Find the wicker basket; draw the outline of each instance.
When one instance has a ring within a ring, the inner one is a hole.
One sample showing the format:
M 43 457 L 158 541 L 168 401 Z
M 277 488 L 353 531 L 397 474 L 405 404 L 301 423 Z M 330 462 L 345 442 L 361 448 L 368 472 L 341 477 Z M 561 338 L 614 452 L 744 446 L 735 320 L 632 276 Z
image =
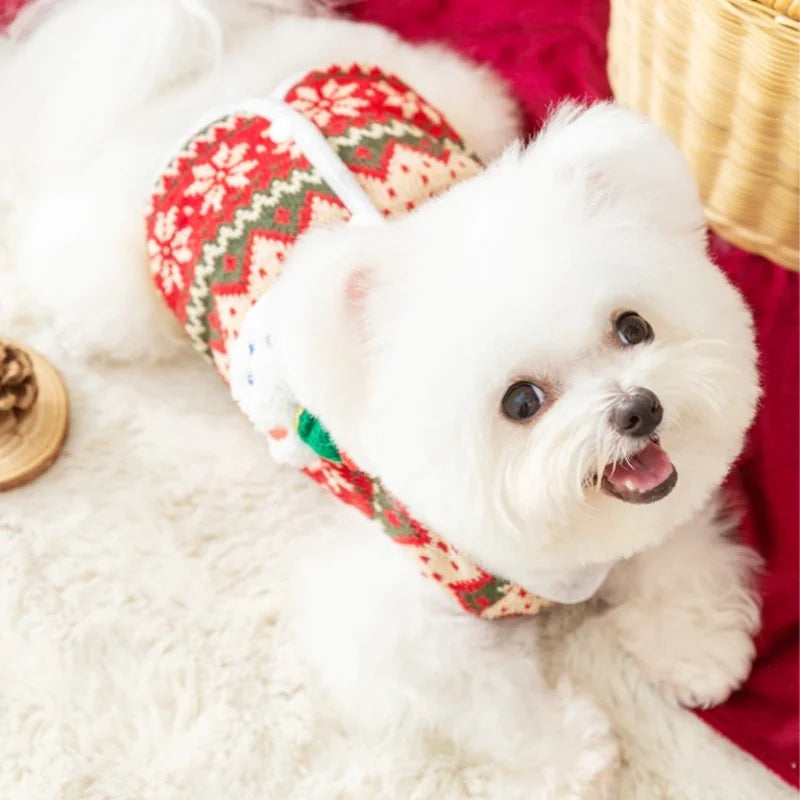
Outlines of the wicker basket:
M 798 151 L 800 144 L 800 0 L 612 0 L 609 36 L 609 76 L 617 100 L 651 116 L 681 147 L 698 178 L 709 224 L 730 242 L 768 257 L 792 269 L 798 269 L 798 211 L 800 205 Z

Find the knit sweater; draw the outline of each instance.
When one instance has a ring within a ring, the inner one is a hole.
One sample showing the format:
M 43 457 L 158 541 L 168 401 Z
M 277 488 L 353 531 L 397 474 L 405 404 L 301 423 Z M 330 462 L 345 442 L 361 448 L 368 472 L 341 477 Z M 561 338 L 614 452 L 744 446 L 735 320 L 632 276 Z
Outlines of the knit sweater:
M 361 222 L 379 224 L 383 217 L 401 214 L 483 168 L 442 114 L 396 77 L 368 65 L 336 66 L 309 72 L 265 98 L 247 100 L 209 119 L 172 159 L 158 180 L 147 215 L 147 250 L 156 287 L 197 348 L 231 385 L 233 396 L 269 442 L 274 458 L 297 466 L 343 501 L 379 522 L 386 533 L 415 559 L 421 571 L 451 593 L 463 609 L 484 619 L 534 613 L 550 602 L 501 577 L 490 574 L 413 518 L 403 504 L 386 490 L 378 476 L 365 475 L 332 440 L 320 420 L 301 405 L 283 380 L 270 346 L 270 291 L 299 235 L 313 226 Z

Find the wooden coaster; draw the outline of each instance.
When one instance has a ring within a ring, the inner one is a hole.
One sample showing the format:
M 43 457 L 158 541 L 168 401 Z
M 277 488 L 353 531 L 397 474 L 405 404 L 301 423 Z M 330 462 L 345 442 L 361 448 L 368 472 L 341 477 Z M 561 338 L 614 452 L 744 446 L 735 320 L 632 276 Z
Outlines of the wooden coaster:
M 15 343 L 8 343 L 23 350 L 30 356 L 38 388 L 38 395 L 32 407 L 21 415 L 12 431 L 0 434 L 0 491 L 16 488 L 36 478 L 55 461 L 65 440 L 68 426 L 69 408 L 67 391 L 59 375 L 52 365 L 38 353 Z

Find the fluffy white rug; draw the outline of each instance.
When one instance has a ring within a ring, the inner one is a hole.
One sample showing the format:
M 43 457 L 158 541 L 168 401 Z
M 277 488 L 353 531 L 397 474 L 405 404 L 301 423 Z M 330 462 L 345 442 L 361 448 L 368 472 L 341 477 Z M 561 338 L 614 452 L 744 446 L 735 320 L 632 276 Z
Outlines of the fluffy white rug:
M 343 729 L 331 715 L 282 624 L 287 559 L 296 558 L 325 522 L 328 496 L 304 478 L 271 464 L 264 444 L 233 405 L 215 374 L 187 348 L 176 362 L 157 369 L 81 363 L 59 346 L 59 319 L 45 319 L 13 283 L 16 269 L 0 249 L 0 335 L 22 340 L 49 356 L 63 373 L 72 395 L 72 428 L 64 454 L 52 470 L 29 487 L 0 496 L 0 798 L 7 800 L 189 800 L 434 798 L 440 800 L 535 798 L 535 788 L 518 785 L 497 766 L 469 762 L 451 750 L 421 751 L 414 742 L 397 741 L 391 751 L 379 749 L 357 731 Z M 582 607 L 543 616 L 550 672 L 565 669 L 610 712 L 623 749 L 621 798 L 778 800 L 796 795 L 768 771 L 707 728 L 689 712 L 666 705 L 619 650 L 602 615 Z

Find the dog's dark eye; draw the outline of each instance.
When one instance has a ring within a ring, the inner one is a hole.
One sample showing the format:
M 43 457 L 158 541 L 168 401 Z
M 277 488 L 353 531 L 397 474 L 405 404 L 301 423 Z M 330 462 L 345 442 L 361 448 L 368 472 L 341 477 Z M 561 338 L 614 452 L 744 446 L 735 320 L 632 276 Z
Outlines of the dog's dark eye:
M 540 408 L 544 400 L 544 392 L 532 382 L 521 381 L 511 385 L 506 392 L 502 400 L 501 406 L 503 414 L 510 420 L 522 422 L 527 420 L 534 416 Z
M 647 321 L 635 312 L 626 312 L 617 319 L 615 325 L 618 336 L 623 345 L 635 345 L 653 340 L 654 335 L 653 330 Z

